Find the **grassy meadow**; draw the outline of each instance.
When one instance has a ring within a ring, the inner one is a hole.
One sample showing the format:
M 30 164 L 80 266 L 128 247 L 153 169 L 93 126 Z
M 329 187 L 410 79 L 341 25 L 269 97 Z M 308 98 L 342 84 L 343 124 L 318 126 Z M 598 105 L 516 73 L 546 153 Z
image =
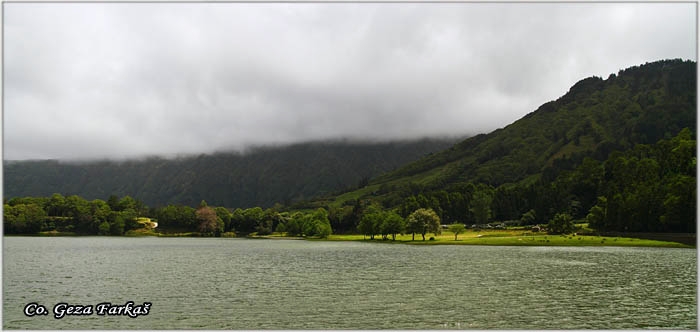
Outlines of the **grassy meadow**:
M 362 235 L 332 235 L 324 240 L 333 241 L 361 241 L 383 243 L 399 243 L 417 245 L 489 245 L 512 246 L 624 246 L 693 248 L 690 246 L 675 242 L 622 237 L 612 237 L 589 235 L 551 235 L 543 233 L 536 233 L 520 230 L 470 230 L 458 235 L 456 241 L 453 233 L 445 232 L 436 236 L 431 233 L 425 235 L 427 240 L 423 241 L 421 235 L 417 233 L 414 242 L 411 234 L 397 235 L 396 240 L 392 241 L 391 236 L 386 240 L 382 240 L 381 236 L 377 236 L 372 240 Z M 433 236 L 436 240 L 428 240 Z

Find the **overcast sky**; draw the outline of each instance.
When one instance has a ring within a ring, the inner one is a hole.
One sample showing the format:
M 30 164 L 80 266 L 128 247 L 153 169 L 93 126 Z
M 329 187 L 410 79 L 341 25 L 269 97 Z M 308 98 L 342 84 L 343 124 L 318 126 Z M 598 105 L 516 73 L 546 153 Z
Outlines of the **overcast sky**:
M 544 103 L 562 96 L 576 81 L 593 75 L 605 78 L 623 68 L 667 58 L 697 59 L 696 3 L 271 3 L 3 3 L 4 55 L 3 153 L 5 159 L 56 159 L 113 158 L 198 153 L 239 149 L 250 145 L 297 142 L 333 138 L 390 139 L 483 133 L 508 125 Z

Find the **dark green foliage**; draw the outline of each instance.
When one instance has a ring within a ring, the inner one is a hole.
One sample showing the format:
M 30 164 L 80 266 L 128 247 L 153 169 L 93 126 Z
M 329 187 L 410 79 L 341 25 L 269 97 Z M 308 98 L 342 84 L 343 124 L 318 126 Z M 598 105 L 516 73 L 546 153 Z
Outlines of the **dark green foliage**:
M 490 188 L 484 187 L 474 193 L 472 200 L 471 206 L 470 210 L 474 216 L 475 220 L 478 224 L 484 224 L 488 222 L 491 217 L 491 210 L 492 196 Z
M 328 214 L 326 210 L 322 208 L 318 209 L 305 215 L 303 229 L 305 237 L 306 236 L 325 238 L 332 234 L 332 230 L 328 218 Z
M 571 216 L 567 213 L 557 213 L 552 220 L 550 220 L 547 226 L 548 232 L 551 234 L 568 234 L 573 232 L 575 228 Z
M 285 232 L 289 236 L 300 236 L 311 237 L 326 238 L 333 233 L 329 219 L 327 210 L 321 208 L 308 212 L 303 212 L 299 211 L 295 212 L 290 216 L 285 213 L 278 213 L 279 222 L 276 226 L 275 230 L 278 232 Z
M 397 213 L 393 211 L 387 211 L 383 213 L 382 220 L 383 218 L 380 228 L 383 239 L 386 239 L 388 235 L 392 235 L 392 240 L 395 240 L 397 234 L 403 233 L 405 229 L 405 220 Z
M 112 211 L 110 214 L 110 234 L 119 236 L 124 234 L 125 223 L 124 218 L 120 213 Z
M 236 229 L 237 233 L 244 234 L 249 234 L 257 231 L 264 220 L 264 210 L 259 207 L 244 209 L 242 215 L 243 218 L 236 224 L 234 224 L 234 229 Z
M 196 221 L 195 209 L 191 207 L 182 205 L 169 205 L 156 210 L 155 217 L 159 223 L 159 228 L 166 229 L 174 229 L 181 230 L 185 232 L 192 232 L 196 231 L 197 224 Z
M 393 240 L 395 240 L 397 234 L 403 233 L 406 227 L 404 218 L 394 211 L 383 211 L 378 205 L 370 205 L 365 209 L 360 221 L 357 229 L 360 233 L 373 239 L 377 234 L 381 234 L 383 240 L 386 240 L 390 234 Z
M 227 232 L 231 231 L 235 231 L 232 226 L 232 220 L 233 214 L 227 209 L 223 207 L 215 207 L 214 209 L 217 216 L 218 217 L 223 221 L 224 225 L 224 231 Z
M 258 148 L 244 154 L 232 153 L 221 153 L 173 159 L 152 158 L 119 162 L 104 161 L 85 163 L 76 163 L 52 161 L 5 161 L 4 166 L 4 193 L 6 197 L 50 195 L 55 192 L 74 193 L 89 199 L 108 197 L 108 195 L 131 195 L 151 206 L 161 207 L 169 204 L 195 206 L 205 197 L 210 205 L 230 207 L 271 207 L 277 202 L 287 205 L 292 202 L 335 193 L 355 187 L 370 178 L 391 170 L 425 155 L 445 148 L 454 143 L 456 139 L 432 140 L 426 139 L 406 142 L 382 143 L 358 143 L 346 142 L 297 144 L 284 147 L 272 147 Z M 109 200 L 110 209 L 118 211 L 131 207 L 141 215 L 145 214 L 130 196 L 119 201 Z
M 3 219 L 4 233 L 9 234 L 30 234 L 40 232 L 47 216 L 43 208 L 39 205 L 34 203 L 28 204 L 18 204 L 14 205 L 4 204 Z
M 690 131 L 686 129 L 670 140 L 661 140 L 653 145 L 638 145 L 626 152 L 612 154 L 605 164 L 605 178 L 599 190 L 602 195 L 595 206 L 591 208 L 588 217 L 600 230 L 615 231 L 656 232 L 696 232 L 696 143 Z
M 110 225 L 106 220 L 99 225 L 98 235 L 108 235 L 111 233 L 111 229 Z
M 255 229 L 257 234 L 260 235 L 268 235 L 272 233 L 273 229 L 273 214 L 270 210 L 265 210 L 263 214 L 262 219 L 258 221 L 257 225 Z
M 535 224 L 536 216 L 535 210 L 531 209 L 530 210 L 523 214 L 520 220 L 520 225 L 530 225 Z
M 378 206 L 372 205 L 365 209 L 363 214 L 358 225 L 358 230 L 360 233 L 373 239 L 376 234 L 380 234 L 380 229 L 382 222 L 382 217 L 383 217 L 381 209 Z
M 73 232 L 78 234 L 93 235 L 123 235 L 124 231 L 143 227 L 136 220 L 137 214 L 131 207 L 121 211 L 113 211 L 108 202 L 97 199 L 89 201 L 76 195 L 65 197 L 59 194 L 54 194 L 49 197 L 35 197 L 11 198 L 4 206 L 4 234 L 34 234 L 43 231 Z M 117 199 L 108 200 L 118 208 Z M 139 202 L 134 201 L 137 208 Z
M 284 225 L 283 230 L 287 231 L 287 235 L 294 236 L 301 236 L 303 233 L 303 226 L 305 222 L 305 215 L 300 212 L 296 212 L 291 215 L 289 220 Z
M 328 217 L 331 224 L 332 228 L 336 234 L 350 233 L 354 233 L 357 228 L 357 223 L 354 221 L 357 219 L 354 214 L 355 209 L 354 206 L 346 206 L 338 207 L 330 206 L 328 213 Z

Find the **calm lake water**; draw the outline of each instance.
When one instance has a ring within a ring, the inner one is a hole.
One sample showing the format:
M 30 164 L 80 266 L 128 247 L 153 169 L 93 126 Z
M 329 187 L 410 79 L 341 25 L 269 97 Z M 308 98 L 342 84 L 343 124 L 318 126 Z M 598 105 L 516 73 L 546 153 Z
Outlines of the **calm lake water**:
M 318 242 L 294 240 L 257 240 L 213 238 L 5 237 L 3 241 L 3 328 L 8 329 L 548 329 L 697 329 L 697 251 L 693 249 L 566 247 L 415 246 L 341 242 Z M 137 305 L 152 303 L 148 314 L 137 317 L 97 315 L 94 307 L 101 302 L 124 305 L 128 300 Z M 52 310 L 60 302 L 93 306 L 93 315 L 55 319 Z M 31 317 L 24 316 L 25 305 L 32 302 L 45 306 L 50 314 Z

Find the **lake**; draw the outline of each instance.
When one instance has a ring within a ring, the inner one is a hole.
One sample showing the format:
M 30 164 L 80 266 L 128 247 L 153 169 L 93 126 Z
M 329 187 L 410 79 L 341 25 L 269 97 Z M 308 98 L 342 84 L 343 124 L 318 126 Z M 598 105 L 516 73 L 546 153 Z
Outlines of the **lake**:
M 213 238 L 46 237 L 3 237 L 3 328 L 8 329 L 554 329 L 697 329 L 697 251 L 693 249 L 590 247 L 412 246 L 375 243 Z M 133 318 L 122 315 L 98 315 L 95 311 L 97 304 L 108 302 L 117 308 L 130 300 L 136 306 L 151 303 L 147 314 Z M 53 309 L 59 303 L 92 306 L 93 314 L 55 319 Z M 28 317 L 23 313 L 28 303 L 44 306 L 49 314 Z

